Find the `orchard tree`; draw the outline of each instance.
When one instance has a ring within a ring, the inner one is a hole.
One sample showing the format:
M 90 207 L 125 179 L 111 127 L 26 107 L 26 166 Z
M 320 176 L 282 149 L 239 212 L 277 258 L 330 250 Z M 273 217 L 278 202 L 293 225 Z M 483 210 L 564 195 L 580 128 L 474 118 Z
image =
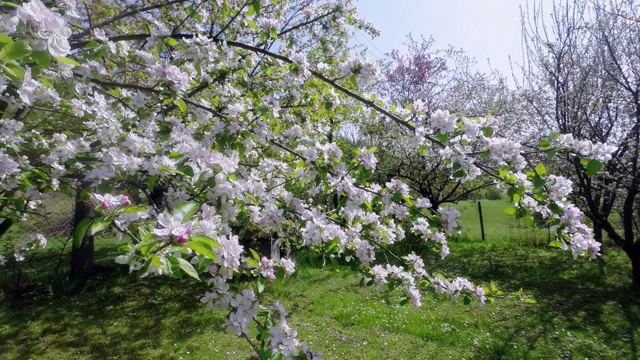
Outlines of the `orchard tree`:
M 529 13 L 527 25 L 524 29 L 527 53 L 526 80 L 522 88 L 531 117 L 541 133 L 566 133 L 561 136 L 554 135 L 555 142 L 579 148 L 579 153 L 590 153 L 594 143 L 617 147 L 606 164 L 596 161 L 588 161 L 576 155 L 567 154 L 558 158 L 557 168 L 576 185 L 572 198 L 580 208 L 579 215 L 588 217 L 593 224 L 596 239 L 602 242 L 604 234 L 628 255 L 632 265 L 633 283 L 640 287 L 640 243 L 639 239 L 640 169 L 638 154 L 640 142 L 640 71 L 636 65 L 640 51 L 640 14 L 635 1 L 599 1 L 554 2 L 550 24 L 543 22 L 543 6 L 537 2 Z M 552 146 L 546 139 L 540 143 L 547 147 Z
M 294 262 L 286 258 L 275 261 L 239 245 L 237 227 L 253 227 L 277 237 L 298 239 L 303 247 L 347 260 L 362 272 L 365 284 L 387 285 L 401 303 L 420 307 L 422 294 L 429 291 L 484 303 L 488 294 L 462 277 L 451 280 L 426 273 L 423 260 L 415 254 L 397 256 L 387 246 L 404 240 L 408 231 L 447 256 L 447 237 L 456 231 L 457 213 L 431 209 L 428 200 L 414 193 L 398 178 L 380 184 L 370 181 L 377 162 L 373 149 L 353 148 L 347 153 L 326 136 L 327 125 L 367 108 L 380 121 L 388 121 L 408 130 L 402 139 L 424 149 L 438 149 L 452 176 L 471 180 L 484 173 L 498 181 L 520 205 L 518 213 L 540 212 L 573 256 L 598 257 L 600 247 L 566 198 L 571 188 L 553 183 L 541 164 L 527 171 L 528 159 L 517 142 L 501 137 L 494 121 L 486 118 L 462 119 L 441 111 L 431 118 L 424 107 L 393 108 L 359 90 L 376 79 L 376 63 L 350 55 L 345 45 L 356 28 L 375 33 L 370 24 L 358 18 L 352 1 L 249 0 L 141 2 L 93 2 L 85 7 L 68 0 L 49 7 L 36 0 L 17 5 L 4 2 L 0 43 L 3 112 L 0 151 L 2 199 L 11 203 L 1 208 L 3 218 L 16 220 L 39 193 L 67 187 L 78 189 L 94 216 L 79 221 L 74 234 L 74 243 L 113 227 L 127 243 L 128 251 L 115 259 L 142 276 L 189 276 L 210 286 L 200 301 L 210 308 L 227 313 L 225 329 L 246 339 L 260 359 L 306 359 L 320 357 L 301 342 L 287 321 L 287 314 L 280 302 L 265 303 L 262 294 L 269 283 L 296 271 Z M 15 256 L 46 240 L 35 233 L 22 243 Z M 612 149 L 594 145 L 584 158 L 605 158 Z M 580 150 L 561 142 L 551 150 L 561 155 Z M 336 197 L 335 205 L 320 200 Z
M 422 110 L 426 116 L 447 117 L 444 113 L 433 114 L 438 109 L 448 109 L 459 116 L 473 117 L 479 115 L 491 114 L 493 118 L 492 123 L 497 124 L 502 118 L 507 121 L 512 100 L 504 78 L 497 74 L 488 75 L 473 70 L 475 62 L 462 51 L 450 47 L 445 49 L 435 49 L 433 38 L 416 40 L 408 34 L 404 51 L 394 50 L 389 54 L 391 60 L 386 64 L 380 80 L 377 84 L 377 93 L 389 103 L 400 105 L 409 104 Z M 374 121 L 362 121 L 358 133 L 363 135 L 357 140 L 369 146 L 375 146 L 377 150 L 378 164 L 375 176 L 378 181 L 385 182 L 395 177 L 406 182 L 415 192 L 428 199 L 434 209 L 438 209 L 442 204 L 456 202 L 483 188 L 494 185 L 493 179 L 479 178 L 473 181 L 465 181 L 461 178 L 452 178 L 450 172 L 446 170 L 449 165 L 441 161 L 440 148 L 434 148 L 418 150 L 411 141 L 398 141 L 407 134 L 411 135 L 412 130 L 396 126 L 392 123 L 378 121 L 374 117 Z M 473 124 L 476 120 L 470 120 L 468 124 Z

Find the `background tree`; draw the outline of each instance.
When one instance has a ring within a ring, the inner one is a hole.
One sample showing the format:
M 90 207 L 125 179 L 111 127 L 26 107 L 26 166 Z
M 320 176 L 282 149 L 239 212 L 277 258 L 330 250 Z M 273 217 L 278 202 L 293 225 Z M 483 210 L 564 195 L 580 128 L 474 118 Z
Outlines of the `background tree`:
M 391 104 L 410 104 L 431 116 L 436 109 L 447 109 L 459 116 L 483 117 L 487 114 L 503 118 L 502 129 L 508 121 L 512 105 L 512 95 L 506 84 L 506 80 L 497 73 L 484 74 L 474 70 L 475 61 L 467 56 L 462 50 L 452 48 L 440 49 L 435 48 L 433 39 L 421 37 L 418 41 L 408 34 L 403 53 L 396 49 L 389 54 L 390 60 L 385 65 L 381 79 L 377 84 L 376 93 Z M 400 140 L 406 135 L 406 129 L 398 128 L 387 122 L 374 118 L 373 121 L 364 121 L 360 131 L 363 135 L 360 140 L 368 146 L 376 146 L 379 163 L 376 175 L 378 181 L 384 182 L 396 177 L 405 181 L 418 193 L 429 200 L 435 210 L 442 204 L 456 202 L 468 197 L 471 193 L 489 186 L 494 182 L 478 179 L 473 182 L 464 182 L 459 179 L 452 179 L 446 170 L 448 166 L 442 160 L 442 156 L 436 148 L 419 152 L 411 143 Z
M 603 242 L 605 234 L 617 246 L 624 250 L 631 260 L 634 285 L 640 285 L 640 219 L 638 210 L 640 189 L 640 174 L 638 154 L 640 142 L 640 70 L 637 66 L 640 52 L 640 16 L 636 1 L 599 0 L 595 1 L 558 1 L 553 3 L 550 21 L 545 22 L 545 8 L 538 2 L 526 13 L 523 30 L 526 51 L 525 82 L 519 87 L 532 121 L 530 126 L 544 134 L 557 132 L 573 135 L 556 139 L 589 152 L 589 146 L 576 139 L 584 139 L 619 147 L 595 178 L 589 176 L 601 167 L 601 162 L 584 162 L 574 156 L 566 156 L 554 168 L 570 178 L 576 186 L 572 197 L 592 222 L 596 239 Z

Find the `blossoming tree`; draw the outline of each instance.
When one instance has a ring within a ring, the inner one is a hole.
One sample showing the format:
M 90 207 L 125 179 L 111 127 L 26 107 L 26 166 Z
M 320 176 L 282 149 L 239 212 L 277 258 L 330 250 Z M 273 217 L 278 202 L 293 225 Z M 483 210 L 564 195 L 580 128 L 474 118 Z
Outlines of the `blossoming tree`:
M 640 73 L 635 65 L 635 58 L 640 48 L 636 37 L 640 31 L 640 15 L 636 1 L 599 0 L 595 1 L 578 1 L 562 4 L 554 4 L 551 17 L 546 22 L 541 2 L 534 2 L 523 23 L 523 36 L 526 53 L 526 82 L 522 83 L 523 107 L 537 123 L 538 133 L 557 131 L 564 133 L 563 141 L 584 152 L 591 152 L 592 142 L 605 142 L 616 146 L 617 150 L 612 153 L 613 160 L 603 166 L 597 162 L 584 167 L 585 159 L 568 155 L 557 158 L 555 166 L 575 184 L 573 194 L 576 203 L 593 225 L 595 239 L 601 241 L 609 239 L 613 245 L 624 251 L 630 259 L 633 286 L 640 288 L 640 231 L 638 224 L 640 165 L 638 159 L 640 143 L 640 99 L 639 95 Z M 546 26 L 554 30 L 548 33 L 540 30 Z M 591 177 L 601 166 L 603 170 Z
M 472 116 L 479 114 L 491 114 L 494 122 L 500 121 L 500 125 L 491 127 L 501 130 L 499 135 L 504 136 L 505 125 L 510 121 L 502 116 L 509 113 L 508 109 L 513 105 L 510 92 L 503 79 L 496 74 L 491 76 L 470 70 L 475 62 L 461 51 L 450 48 L 442 50 L 435 49 L 433 38 L 416 40 L 409 34 L 405 43 L 405 54 L 397 50 L 391 51 L 389 64 L 383 69 L 382 78 L 377 84 L 377 93 L 392 104 L 413 104 L 420 107 L 428 117 L 438 109 L 449 109 L 460 115 Z M 494 185 L 492 180 L 484 181 L 479 177 L 474 181 L 466 181 L 462 178 L 452 179 L 449 171 L 443 171 L 439 168 L 449 166 L 441 161 L 440 152 L 445 150 L 438 147 L 416 151 L 415 142 L 399 140 L 408 132 L 410 137 L 412 130 L 398 127 L 393 124 L 366 118 L 361 121 L 360 142 L 374 146 L 378 149 L 376 153 L 379 161 L 378 170 L 374 177 L 385 182 L 387 178 L 397 178 L 403 180 L 414 191 L 429 200 L 433 208 L 437 209 L 443 204 L 456 202 L 485 187 Z M 470 120 L 466 126 L 477 127 L 475 121 Z M 409 109 L 402 109 L 410 113 Z
M 422 293 L 429 291 L 485 302 L 485 290 L 462 278 L 450 280 L 430 275 L 419 256 L 398 257 L 386 247 L 405 238 L 408 231 L 440 251 L 443 258 L 448 254 L 447 236 L 455 231 L 457 212 L 431 210 L 427 200 L 413 195 L 406 184 L 396 179 L 380 185 L 369 181 L 376 165 L 374 149 L 343 149 L 323 135 L 328 123 L 365 110 L 372 116 L 409 130 L 406 140 L 418 148 L 440 148 L 443 162 L 454 178 L 470 180 L 483 173 L 494 178 L 518 204 L 518 215 L 537 211 L 554 227 L 559 243 L 575 256 L 597 257 L 600 247 L 567 200 L 562 178 L 549 176 L 543 166 L 530 163 L 529 156 L 516 141 L 493 136 L 495 123 L 485 118 L 462 119 L 441 110 L 429 119 L 418 103 L 404 109 L 390 107 L 359 90 L 377 76 L 375 63 L 350 56 L 345 45 L 356 28 L 375 35 L 376 29 L 359 18 L 351 0 L 246 0 L 135 2 L 94 1 L 90 4 L 64 0 L 51 7 L 34 0 L 18 5 L 4 2 L 0 30 L 1 109 L 0 132 L 0 218 L 16 220 L 33 205 L 39 193 L 66 187 L 83 189 L 96 215 L 79 222 L 74 235 L 75 246 L 86 236 L 113 227 L 128 244 L 128 252 L 115 259 L 142 275 L 188 275 L 211 286 L 201 301 L 212 309 L 227 311 L 226 330 L 246 338 L 260 358 L 308 359 L 317 357 L 287 323 L 285 310 L 279 303 L 263 304 L 260 297 L 267 283 L 296 271 L 290 259 L 271 260 L 241 246 L 233 229 L 238 224 L 252 225 L 276 236 L 300 238 L 303 246 L 348 260 L 362 271 L 366 283 L 389 284 L 414 307 L 420 307 Z M 552 137 L 544 151 L 559 153 L 576 152 L 571 146 Z M 595 161 L 606 160 L 611 148 L 593 145 L 593 151 L 582 155 Z M 318 200 L 318 195 L 337 197 L 334 205 Z M 35 234 L 23 248 L 45 240 Z M 234 281 L 240 274 L 254 280 L 245 282 Z

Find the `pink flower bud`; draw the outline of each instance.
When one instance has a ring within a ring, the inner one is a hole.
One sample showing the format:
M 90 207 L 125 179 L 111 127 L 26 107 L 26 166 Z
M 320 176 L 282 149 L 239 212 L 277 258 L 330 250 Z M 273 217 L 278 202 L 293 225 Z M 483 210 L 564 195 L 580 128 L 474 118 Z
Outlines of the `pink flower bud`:
M 269 261 L 267 257 L 262 257 L 260 261 L 261 265 L 265 266 L 265 267 L 269 265 Z
M 178 236 L 176 240 L 177 243 L 182 244 L 183 244 L 187 242 L 187 238 L 184 236 Z
M 258 354 L 254 354 L 253 359 L 254 360 L 260 360 L 260 356 Z
M 276 277 L 275 274 L 272 273 L 267 275 L 267 279 L 270 283 L 271 282 L 275 281 Z
M 104 209 L 107 209 L 112 206 L 111 205 L 108 201 L 105 200 L 101 202 L 100 206 Z
M 121 202 L 124 207 L 130 206 L 131 205 L 131 201 L 130 200 L 127 196 L 123 196 Z

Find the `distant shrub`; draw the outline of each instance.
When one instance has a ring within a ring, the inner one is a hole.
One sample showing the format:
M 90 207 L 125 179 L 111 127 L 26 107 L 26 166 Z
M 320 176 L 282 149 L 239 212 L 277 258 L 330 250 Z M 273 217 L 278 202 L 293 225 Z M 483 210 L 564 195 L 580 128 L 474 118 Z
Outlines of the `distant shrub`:
M 475 191 L 466 196 L 463 200 L 501 200 L 504 196 L 503 191 L 494 187 L 487 187 L 482 189 Z

